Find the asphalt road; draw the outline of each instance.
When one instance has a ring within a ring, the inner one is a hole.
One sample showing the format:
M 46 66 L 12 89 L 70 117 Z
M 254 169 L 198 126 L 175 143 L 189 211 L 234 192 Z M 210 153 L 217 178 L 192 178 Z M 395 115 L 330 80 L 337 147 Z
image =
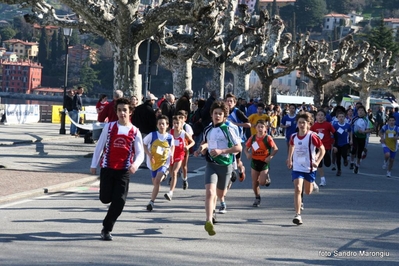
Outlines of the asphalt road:
M 114 241 L 106 242 L 100 240 L 101 223 L 107 209 L 98 199 L 98 183 L 96 182 L 37 197 L 0 205 L 2 228 L 0 232 L 0 265 L 7 265 L 311 265 L 399 265 L 399 206 L 398 202 L 399 182 L 399 162 L 394 166 L 392 178 L 388 179 L 382 169 L 382 152 L 375 139 L 371 139 L 368 157 L 363 161 L 358 175 L 353 174 L 347 167 L 338 178 L 331 169 L 326 169 L 327 186 L 320 189 L 320 193 L 305 197 L 305 209 L 302 214 L 304 224 L 300 226 L 293 225 L 293 188 L 289 170 L 285 167 L 286 149 L 284 140 L 280 138 L 275 141 L 280 149 L 271 166 L 272 186 L 261 188 L 262 202 L 259 208 L 251 207 L 254 198 L 249 175 L 243 183 L 236 181 L 226 197 L 227 213 L 218 215 L 217 234 L 211 238 L 203 228 L 205 219 L 203 174 L 205 162 L 203 158 L 190 158 L 189 190 L 182 190 L 180 179 L 172 202 L 167 202 L 162 195 L 169 190 L 164 182 L 152 213 L 144 209 L 149 200 L 152 188 L 149 170 L 143 168 L 131 177 L 130 191 L 125 209 L 113 230 Z M 10 156 L 10 166 L 17 168 L 27 165 L 35 170 L 46 169 L 50 171 L 85 172 L 89 170 L 90 160 L 87 155 L 95 146 L 57 140 L 40 144 L 18 145 L 8 151 L 16 156 Z M 71 158 L 62 162 L 55 154 L 69 152 Z M 249 174 L 249 162 L 245 159 L 245 164 Z M 50 154 L 51 160 L 43 161 Z M 44 156 L 28 156 L 34 153 Z

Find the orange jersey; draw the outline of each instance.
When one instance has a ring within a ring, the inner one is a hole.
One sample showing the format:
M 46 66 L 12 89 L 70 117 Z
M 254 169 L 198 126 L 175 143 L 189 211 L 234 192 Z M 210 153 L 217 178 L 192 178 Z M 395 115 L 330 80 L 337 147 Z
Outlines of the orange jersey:
M 255 135 L 253 135 L 246 143 L 246 147 L 252 149 L 252 159 L 261 161 L 265 161 L 265 160 L 270 154 L 271 148 L 275 147 L 275 144 L 273 138 L 269 135 L 264 136 L 260 137 L 260 138 Z M 265 142 L 267 142 L 267 146 Z

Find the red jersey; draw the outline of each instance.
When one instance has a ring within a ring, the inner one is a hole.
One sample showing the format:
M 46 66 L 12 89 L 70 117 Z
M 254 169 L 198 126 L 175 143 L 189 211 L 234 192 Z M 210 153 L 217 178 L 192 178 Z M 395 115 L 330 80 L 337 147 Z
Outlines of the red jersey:
M 185 154 L 186 138 L 185 140 L 186 132 L 183 130 L 182 130 L 180 135 L 177 137 L 174 136 L 174 130 L 173 127 L 170 131 L 170 134 L 173 136 L 174 140 L 174 144 L 175 148 L 174 150 L 173 161 L 175 162 L 184 160 Z
M 133 125 L 127 134 L 118 134 L 118 126 L 117 122 L 111 122 L 108 129 L 108 135 L 101 160 L 100 164 L 101 168 L 109 168 L 117 170 L 126 170 L 132 165 L 135 154 L 134 148 L 134 144 L 137 132 L 137 128 Z
M 312 131 L 313 131 L 318 134 L 319 138 L 321 139 L 324 146 L 326 150 L 331 150 L 332 142 L 331 135 L 335 133 L 336 130 L 335 129 L 332 125 L 332 124 L 326 121 L 322 122 L 323 123 L 315 122 L 314 125 L 309 129 Z

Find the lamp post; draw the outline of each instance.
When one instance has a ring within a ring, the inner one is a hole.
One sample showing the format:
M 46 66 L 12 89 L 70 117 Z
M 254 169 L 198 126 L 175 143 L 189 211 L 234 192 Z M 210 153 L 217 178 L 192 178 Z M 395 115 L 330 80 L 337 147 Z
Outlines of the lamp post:
M 63 110 L 61 114 L 61 127 L 59 133 L 62 134 L 66 134 L 65 124 L 66 116 L 65 112 L 66 104 L 66 97 L 67 93 L 66 92 L 67 88 L 68 68 L 68 54 L 69 38 L 71 37 L 72 33 L 72 28 L 63 28 L 63 32 L 65 39 L 65 71 L 64 82 L 63 101 Z

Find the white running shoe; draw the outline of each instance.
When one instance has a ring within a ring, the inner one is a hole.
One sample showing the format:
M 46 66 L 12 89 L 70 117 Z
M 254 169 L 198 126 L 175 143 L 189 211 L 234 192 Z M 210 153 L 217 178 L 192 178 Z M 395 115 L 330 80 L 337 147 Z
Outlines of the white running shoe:
M 297 214 L 294 216 L 293 223 L 297 225 L 301 225 L 303 223 L 302 220 L 301 216 L 298 214 Z
M 313 182 L 313 190 L 316 194 L 317 193 L 319 192 L 319 188 L 315 182 Z
M 326 182 L 325 177 L 322 177 L 321 179 L 321 183 L 320 181 L 319 186 L 326 186 Z
M 382 169 L 386 169 L 387 167 L 387 161 L 384 160 L 382 167 Z
M 391 177 L 391 172 L 389 171 L 388 170 L 386 176 L 389 177 Z

